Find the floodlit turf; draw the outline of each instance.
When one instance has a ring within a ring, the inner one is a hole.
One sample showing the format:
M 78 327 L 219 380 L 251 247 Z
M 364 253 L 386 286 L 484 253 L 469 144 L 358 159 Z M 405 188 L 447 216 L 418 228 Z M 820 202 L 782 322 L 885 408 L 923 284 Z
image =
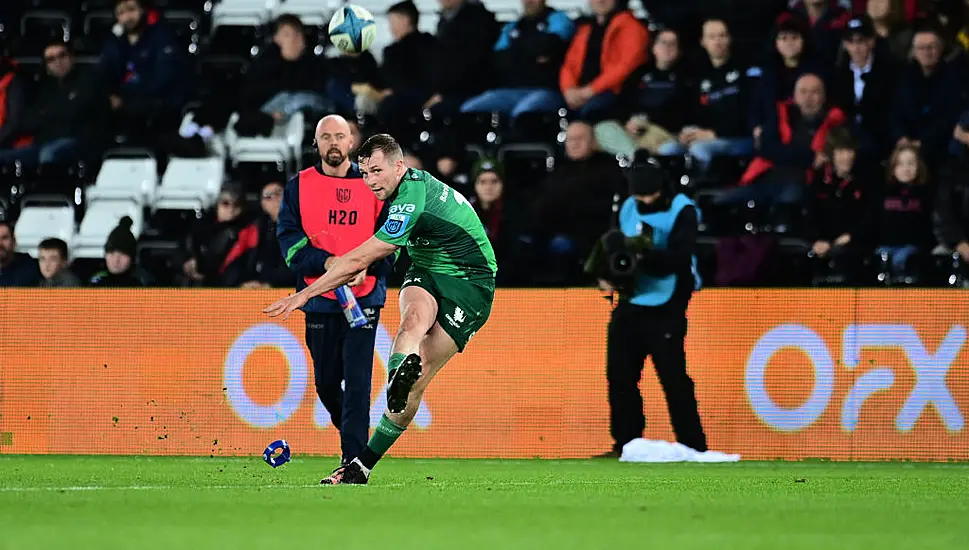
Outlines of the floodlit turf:
M 334 459 L 301 459 L 274 470 L 257 458 L 5 457 L 0 457 L 0 549 L 160 548 L 229 550 L 246 548 L 391 549 L 616 549 L 893 549 L 966 548 L 969 540 L 969 467 L 963 465 L 776 463 L 630 465 L 611 460 L 530 461 L 387 460 L 379 465 L 370 487 L 320 487 L 316 482 L 333 467 Z

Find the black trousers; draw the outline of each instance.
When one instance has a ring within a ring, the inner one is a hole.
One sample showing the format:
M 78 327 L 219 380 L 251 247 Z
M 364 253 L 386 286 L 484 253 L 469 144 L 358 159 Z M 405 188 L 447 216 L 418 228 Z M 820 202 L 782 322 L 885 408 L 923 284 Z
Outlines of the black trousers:
M 375 337 L 380 310 L 367 308 L 368 324 L 358 328 L 351 328 L 343 314 L 306 313 L 306 342 L 312 356 L 317 395 L 330 415 L 333 424 L 340 432 L 342 457 L 347 461 L 357 457 L 366 445 L 369 435 L 369 419 Z
M 699 451 L 707 451 L 706 441 L 699 417 L 693 382 L 686 371 L 684 344 L 687 328 L 685 314 L 658 313 L 653 309 L 622 302 L 613 310 L 608 329 L 607 354 L 607 376 L 611 434 L 615 442 L 615 450 L 620 452 L 624 444 L 643 435 L 645 424 L 642 395 L 639 386 L 646 357 L 651 356 L 666 398 L 670 419 L 678 442 Z

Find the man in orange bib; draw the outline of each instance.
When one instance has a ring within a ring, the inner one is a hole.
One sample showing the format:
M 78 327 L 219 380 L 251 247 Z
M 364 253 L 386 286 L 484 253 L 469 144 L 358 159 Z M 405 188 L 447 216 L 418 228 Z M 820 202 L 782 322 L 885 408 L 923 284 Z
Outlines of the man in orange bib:
M 321 162 L 300 172 L 287 183 L 278 219 L 277 233 L 286 263 L 297 276 L 296 289 L 301 290 L 319 278 L 339 257 L 367 240 L 383 225 L 386 214 L 381 216 L 383 202 L 377 199 L 364 182 L 357 166 L 347 157 L 354 144 L 347 121 L 340 116 L 331 115 L 321 119 L 316 128 L 315 142 L 321 157 Z M 367 323 L 356 328 L 351 327 L 334 293 L 329 292 L 309 300 L 303 308 L 306 320 L 306 342 L 312 356 L 317 394 L 340 432 L 343 463 L 357 456 L 366 445 L 369 434 L 369 416 L 374 346 L 380 311 L 386 299 L 385 276 L 390 270 L 391 260 L 382 260 L 357 274 L 350 284 L 353 294 L 367 318 Z

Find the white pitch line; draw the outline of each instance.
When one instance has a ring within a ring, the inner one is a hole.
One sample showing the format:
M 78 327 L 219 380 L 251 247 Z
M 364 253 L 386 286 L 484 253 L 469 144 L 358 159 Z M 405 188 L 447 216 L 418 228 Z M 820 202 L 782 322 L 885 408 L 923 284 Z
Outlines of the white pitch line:
M 320 484 L 275 484 L 254 486 L 242 485 L 216 485 L 191 487 L 166 485 L 94 486 L 34 487 L 0 487 L 0 492 L 70 492 L 93 491 L 161 491 L 178 489 L 207 490 L 260 489 L 300 489 L 320 487 Z M 648 481 L 644 479 L 624 479 L 622 480 L 560 480 L 538 481 L 507 481 L 457 482 L 452 486 L 493 486 L 497 487 L 512 486 L 545 486 L 568 485 L 608 485 L 625 484 Z M 416 480 L 411 483 L 381 483 L 371 487 L 382 488 L 396 488 L 410 486 L 421 486 L 420 480 Z M 448 486 L 453 484 L 446 480 L 430 481 L 422 486 L 428 487 L 436 484 L 440 486 Z

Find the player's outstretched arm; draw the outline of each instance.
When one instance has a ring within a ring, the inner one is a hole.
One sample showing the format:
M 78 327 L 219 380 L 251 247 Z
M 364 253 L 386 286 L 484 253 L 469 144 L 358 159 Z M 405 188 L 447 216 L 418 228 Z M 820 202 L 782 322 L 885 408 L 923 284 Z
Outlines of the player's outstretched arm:
M 312 298 L 330 291 L 354 279 L 357 274 L 365 269 L 371 264 L 390 255 L 396 251 L 399 246 L 386 243 L 372 236 L 358 247 L 334 260 L 324 275 L 298 293 L 279 300 L 262 311 L 272 317 L 282 315 L 286 318 L 293 311 L 304 305 Z

